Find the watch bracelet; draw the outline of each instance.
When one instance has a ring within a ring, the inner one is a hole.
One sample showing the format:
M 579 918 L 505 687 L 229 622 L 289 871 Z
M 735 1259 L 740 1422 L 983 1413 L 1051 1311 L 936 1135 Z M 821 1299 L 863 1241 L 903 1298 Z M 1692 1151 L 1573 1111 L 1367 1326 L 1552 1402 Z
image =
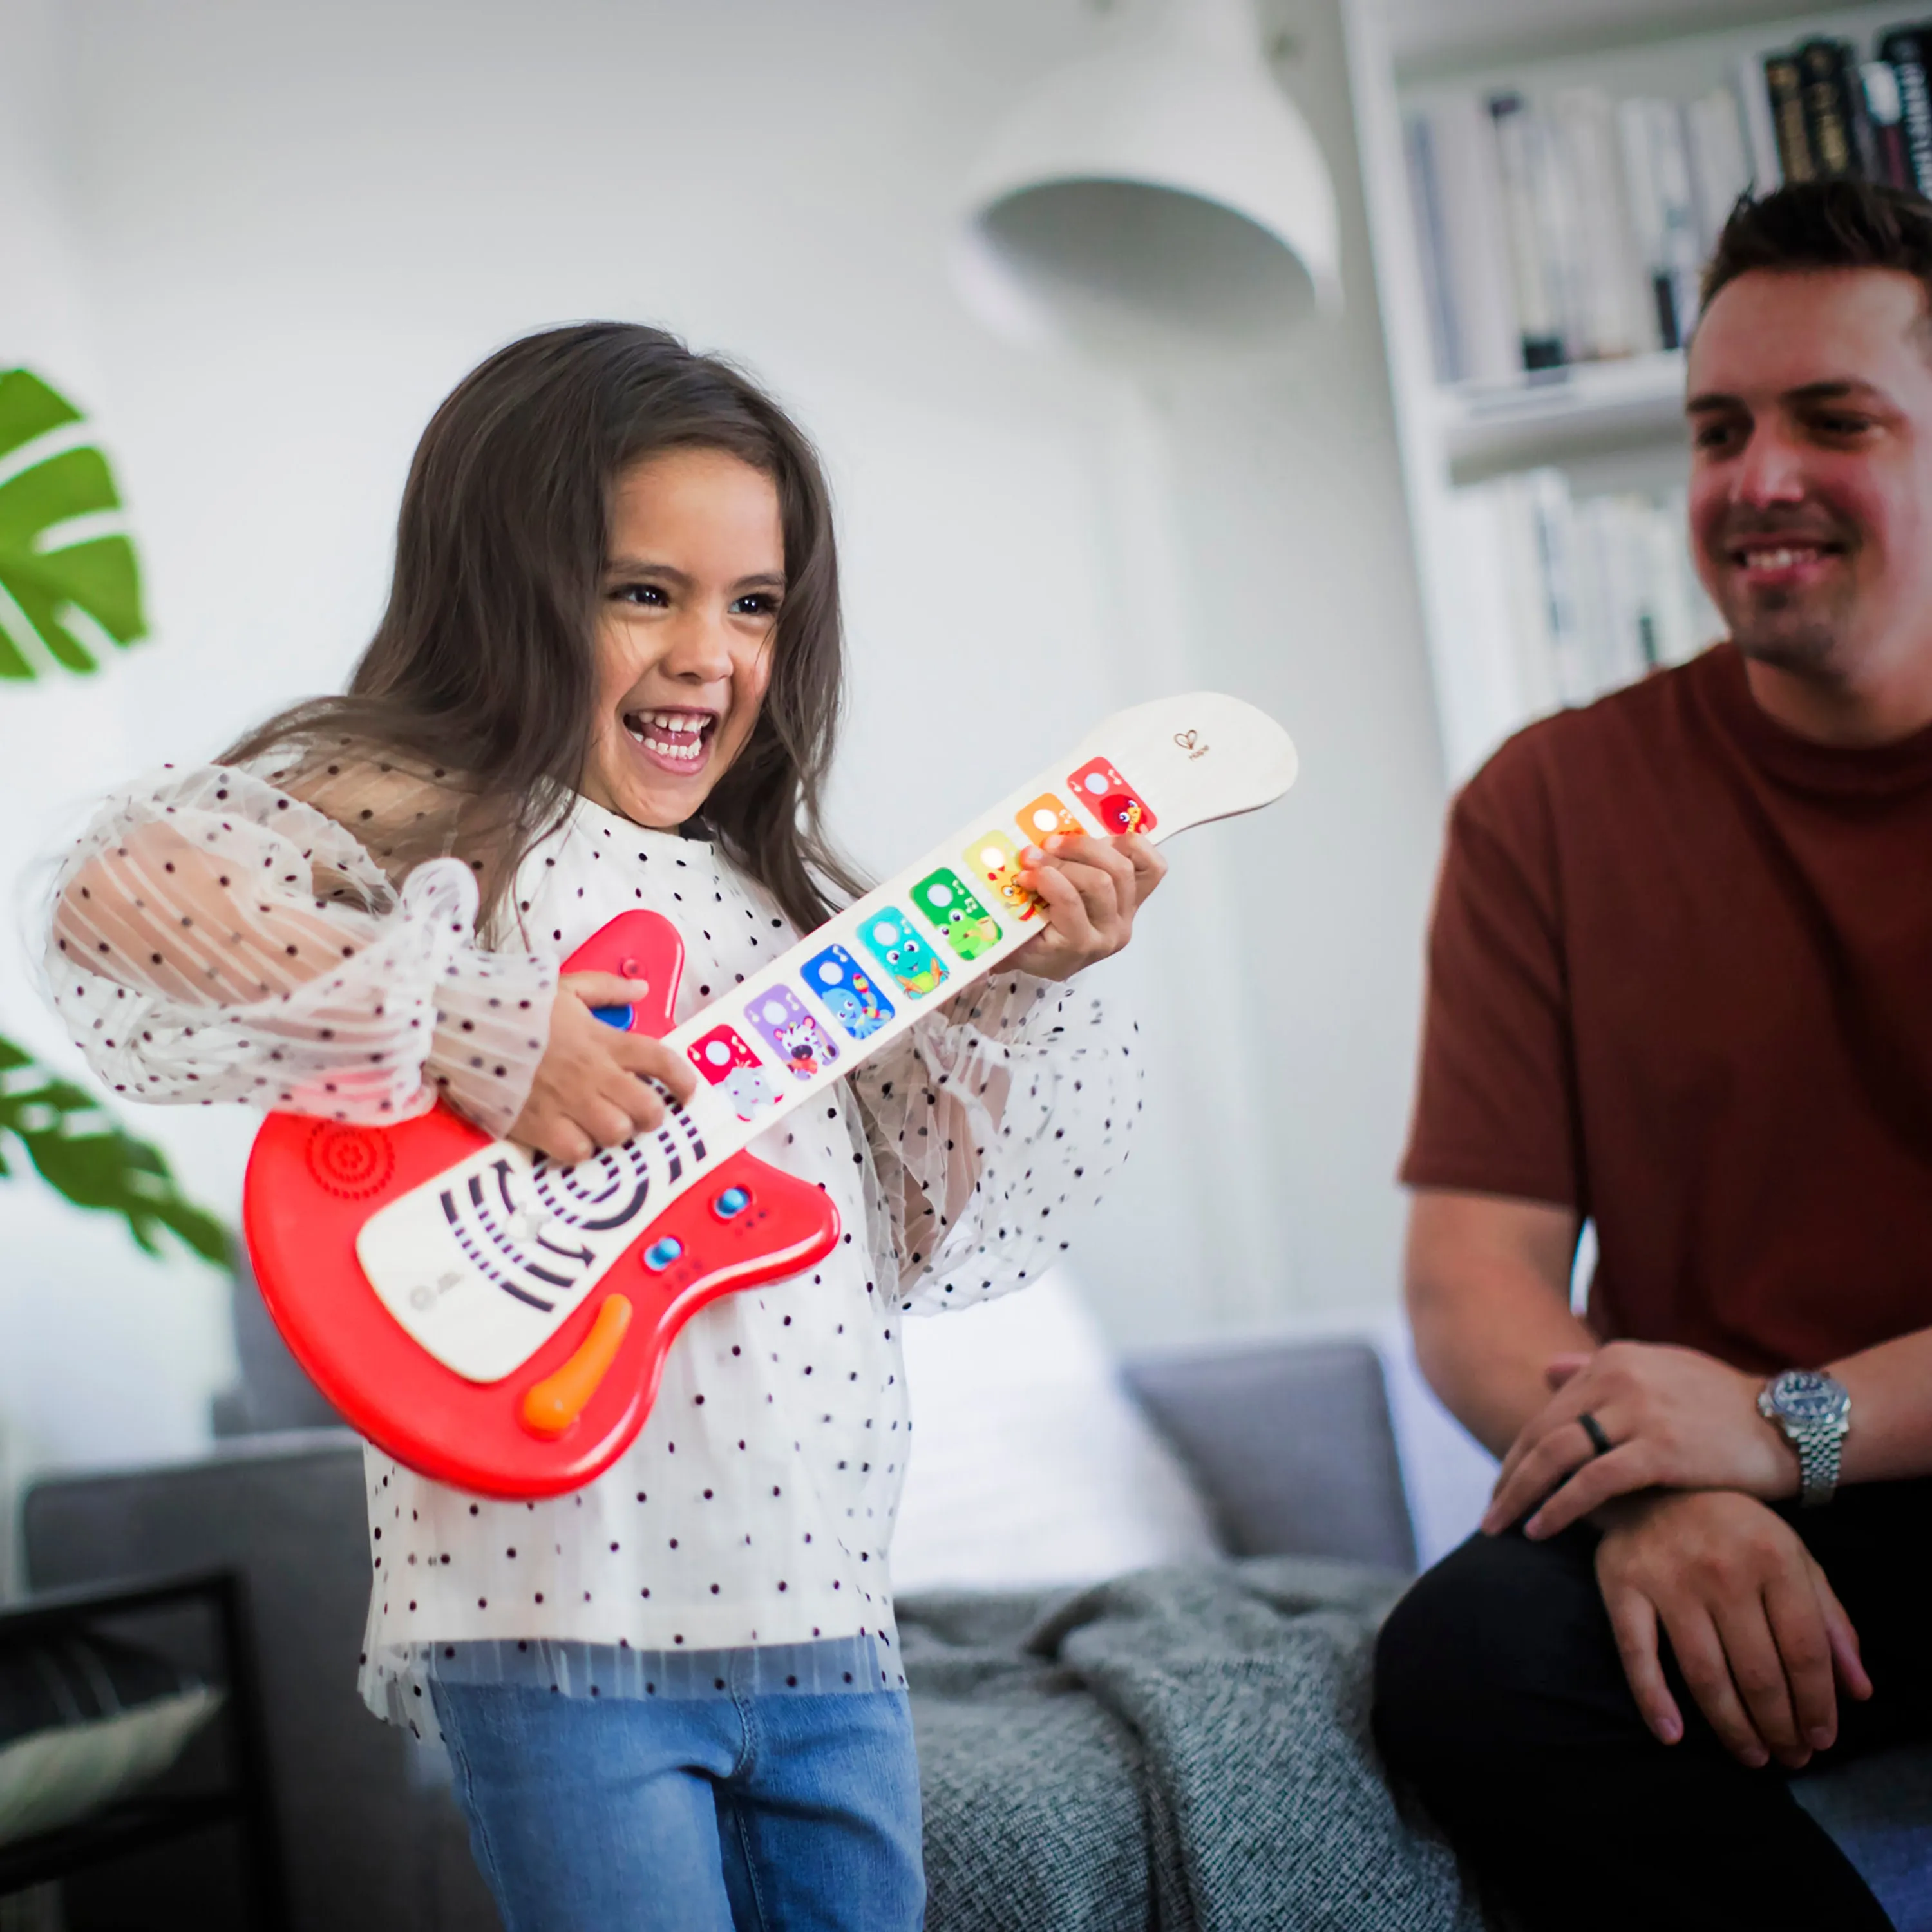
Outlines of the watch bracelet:
M 1837 1487 L 1844 1430 L 1840 1427 L 1820 1427 L 1814 1425 L 1796 1432 L 1790 1438 L 1798 1454 L 1800 1466 L 1800 1499 L 1802 1507 L 1818 1507 L 1830 1501 Z

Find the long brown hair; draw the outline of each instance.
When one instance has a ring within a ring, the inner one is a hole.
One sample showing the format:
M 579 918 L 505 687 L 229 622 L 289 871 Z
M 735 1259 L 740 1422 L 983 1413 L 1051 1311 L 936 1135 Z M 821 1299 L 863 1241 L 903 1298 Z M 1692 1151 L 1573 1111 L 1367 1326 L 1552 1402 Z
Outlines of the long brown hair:
M 668 332 L 637 325 L 596 322 L 545 331 L 509 344 L 468 376 L 437 410 L 418 444 L 403 496 L 388 605 L 343 696 L 312 700 L 277 716 L 223 754 L 235 764 L 281 752 L 296 766 L 284 776 L 326 812 L 347 782 L 338 768 L 378 769 L 382 800 L 344 818 L 392 872 L 443 851 L 466 858 L 480 876 L 484 930 L 501 932 L 506 894 L 522 857 L 568 812 L 585 758 L 595 686 L 594 649 L 614 486 L 634 464 L 671 448 L 713 448 L 738 457 L 772 479 L 779 500 L 787 583 L 776 628 L 771 679 L 752 734 L 706 801 L 704 827 L 732 860 L 766 889 L 801 931 L 818 926 L 857 881 L 825 840 L 819 810 L 840 708 L 844 650 L 830 494 L 813 447 L 776 404 L 728 362 L 694 353 Z

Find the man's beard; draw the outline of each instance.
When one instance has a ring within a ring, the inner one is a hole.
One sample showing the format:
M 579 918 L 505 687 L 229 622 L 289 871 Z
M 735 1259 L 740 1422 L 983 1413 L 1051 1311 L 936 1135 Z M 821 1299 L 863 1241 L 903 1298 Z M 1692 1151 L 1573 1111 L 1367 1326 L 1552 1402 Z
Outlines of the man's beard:
M 1827 580 L 1804 590 L 1767 587 L 1754 590 L 1731 579 L 1720 580 L 1727 594 L 1719 602 L 1732 640 L 1746 658 L 1803 677 L 1830 676 L 1852 630 L 1856 616 L 1857 591 L 1846 574 L 1847 560 L 1857 549 L 1856 533 L 1838 521 L 1814 514 L 1790 519 L 1766 518 L 1725 531 L 1721 539 L 1725 556 L 1752 539 L 1769 544 L 1784 541 L 1828 546 L 1838 556 L 1838 566 Z
M 1816 676 L 1831 670 L 1844 630 L 1842 618 L 1837 612 L 1807 607 L 1807 602 L 1779 591 L 1743 598 L 1741 609 L 1725 610 L 1731 640 L 1746 658 L 1801 676 Z

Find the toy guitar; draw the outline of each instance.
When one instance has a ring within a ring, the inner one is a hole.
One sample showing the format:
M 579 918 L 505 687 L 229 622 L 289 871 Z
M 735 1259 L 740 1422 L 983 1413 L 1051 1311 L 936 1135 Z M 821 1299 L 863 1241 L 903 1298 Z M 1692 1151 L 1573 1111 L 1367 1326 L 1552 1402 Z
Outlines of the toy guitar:
M 605 970 L 650 982 L 648 1002 L 598 1016 L 681 1048 L 703 1078 L 690 1103 L 670 1106 L 662 1127 L 568 1166 L 489 1137 L 446 1106 L 389 1128 L 354 1127 L 295 1113 L 271 1114 L 256 1136 L 244 1185 L 244 1232 L 266 1304 L 288 1345 L 322 1392 L 356 1429 L 406 1466 L 472 1492 L 518 1498 L 560 1493 L 592 1480 L 626 1450 L 647 1417 L 668 1350 L 686 1321 L 713 1298 L 808 1268 L 838 1241 L 839 1217 L 826 1192 L 745 1152 L 751 1140 L 902 1033 L 924 1012 L 988 974 L 1036 933 L 1039 902 L 1017 884 L 1022 848 L 1056 834 L 1140 832 L 1154 839 L 1274 802 L 1294 782 L 1298 758 L 1285 732 L 1253 706 L 1210 692 L 1144 704 L 1107 720 L 1068 758 L 680 1026 L 671 1024 L 683 947 L 674 926 L 653 913 L 622 914 L 569 958 L 566 971 Z

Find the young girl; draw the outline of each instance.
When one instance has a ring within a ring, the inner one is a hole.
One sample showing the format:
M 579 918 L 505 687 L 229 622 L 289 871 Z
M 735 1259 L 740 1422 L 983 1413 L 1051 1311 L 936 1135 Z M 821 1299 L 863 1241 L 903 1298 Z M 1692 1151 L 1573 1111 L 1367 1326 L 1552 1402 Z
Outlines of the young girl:
M 49 962 L 59 1010 L 114 1091 L 154 1101 L 231 1101 L 382 1124 L 446 1100 L 486 1127 L 568 1162 L 655 1125 L 692 1072 L 658 1043 L 606 1027 L 590 1010 L 634 995 L 621 979 L 558 974 L 558 964 L 618 913 L 646 906 L 675 920 L 687 947 L 679 1022 L 786 950 L 855 888 L 816 830 L 839 698 L 842 648 L 832 518 L 814 452 L 782 412 L 739 374 L 652 329 L 604 323 L 542 333 L 494 356 L 448 398 L 424 435 L 404 494 L 388 610 L 345 696 L 297 706 L 200 770 L 169 770 L 106 803 L 61 874 Z M 472 1498 L 367 1452 L 373 1588 L 362 1687 L 373 1708 L 448 1742 L 476 1852 L 508 1928 L 914 1927 L 923 1910 L 916 1774 L 888 1582 L 887 1545 L 910 1444 L 899 1334 L 903 1315 L 968 1304 L 1034 1278 L 1057 1256 L 1066 1204 L 1094 1197 L 1123 1156 L 1138 1069 L 1099 1004 L 1056 984 L 1123 946 L 1162 864 L 1144 840 L 1065 840 L 1025 854 L 1044 928 L 998 976 L 959 995 L 753 1150 L 830 1191 L 847 1232 L 809 1274 L 719 1299 L 691 1321 L 672 1350 L 652 1415 L 631 1451 L 587 1488 L 533 1504 Z

